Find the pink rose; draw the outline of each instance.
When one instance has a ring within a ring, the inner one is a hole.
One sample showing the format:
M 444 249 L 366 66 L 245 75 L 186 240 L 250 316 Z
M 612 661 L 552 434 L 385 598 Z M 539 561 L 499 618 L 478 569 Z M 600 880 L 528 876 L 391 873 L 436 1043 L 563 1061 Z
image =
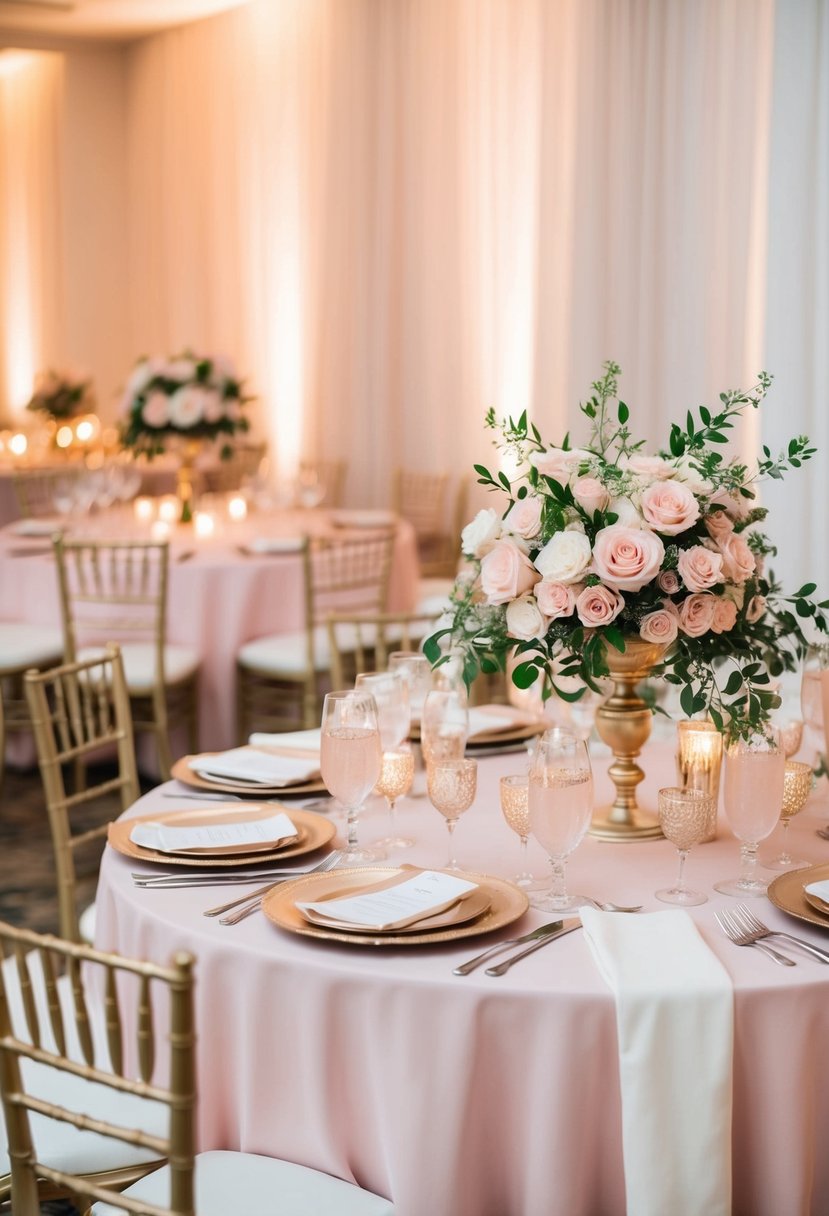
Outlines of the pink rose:
M 169 398 L 162 392 L 156 390 L 149 394 L 142 408 L 142 420 L 148 427 L 161 428 L 168 424 L 170 420 Z
M 709 514 L 704 517 L 703 522 L 710 536 L 716 540 L 721 540 L 733 532 L 734 525 L 732 520 L 724 510 L 719 510 Z
M 591 477 L 581 477 L 574 481 L 571 488 L 575 499 L 579 506 L 591 516 L 597 511 L 604 511 L 610 503 L 610 495 L 605 487 L 598 479 Z
M 578 470 L 581 464 L 592 459 L 592 453 L 582 449 L 568 449 L 552 448 L 544 452 L 533 453 L 530 457 L 530 461 L 537 469 L 540 474 L 550 477 L 563 485 L 567 484 L 573 472 Z
M 622 611 L 625 601 L 619 592 L 600 584 L 584 588 L 575 601 L 576 612 L 582 624 L 588 627 L 597 627 L 610 624 Z
M 700 545 L 696 545 L 679 553 L 678 562 L 678 571 L 686 587 L 693 592 L 702 592 L 723 581 L 721 555 Z
M 675 471 L 672 465 L 662 457 L 651 455 L 633 455 L 626 458 L 625 466 L 630 472 L 650 480 L 665 480 L 671 478 Z
M 737 606 L 732 600 L 724 598 L 717 598 L 715 605 L 711 627 L 712 631 L 718 634 L 729 631 L 735 626 L 737 617 Z
M 526 539 L 536 537 L 541 528 L 542 499 L 536 495 L 529 495 L 516 501 L 505 518 L 504 527 Z
M 679 609 L 679 625 L 682 632 L 689 637 L 699 637 L 710 629 L 712 625 L 717 598 L 711 592 L 692 594 L 685 599 Z
M 578 588 L 553 580 L 544 579 L 535 586 L 534 591 L 537 602 L 542 613 L 551 620 L 571 615 L 574 610 Z
M 691 491 L 681 481 L 654 482 L 642 492 L 640 502 L 642 513 L 646 522 L 657 531 L 669 535 L 675 535 L 686 530 L 694 524 L 700 515 L 699 503 Z
M 491 550 L 482 558 L 480 576 L 481 587 L 487 598 L 487 602 L 492 605 L 504 604 L 528 591 L 539 579 L 539 575 L 529 559 L 517 546 L 514 541 L 504 538 L 495 543 Z
M 214 390 L 205 390 L 204 397 L 204 418 L 207 423 L 212 424 L 217 422 L 224 416 L 224 403 L 218 392 Z
M 593 552 L 593 566 L 597 575 L 612 588 L 636 592 L 656 577 L 664 558 L 664 545 L 657 535 L 651 532 L 616 524 L 598 531 L 595 538 Z
M 508 636 L 522 640 L 530 640 L 534 638 L 542 638 L 546 632 L 549 622 L 542 613 L 536 600 L 533 595 L 523 595 L 511 601 L 508 605 L 506 611 L 506 624 Z
M 680 590 L 680 582 L 678 574 L 675 570 L 666 570 L 660 572 L 656 580 L 658 588 L 667 594 L 674 594 Z
M 742 583 L 753 574 L 756 568 L 756 560 L 754 555 L 743 537 L 737 533 L 732 533 L 718 543 L 723 560 L 723 573 L 728 580 L 737 583 Z
M 663 601 L 665 607 L 653 611 L 645 615 L 640 622 L 640 637 L 647 642 L 663 644 L 670 644 L 677 638 L 679 626 L 679 614 L 675 606 L 669 601 Z
M 724 488 L 720 487 L 711 494 L 709 499 L 710 503 L 724 506 L 729 517 L 738 520 L 744 518 L 750 508 L 750 500 L 743 498 L 742 494 L 730 495 Z
M 765 613 L 766 609 L 766 600 L 764 596 L 755 594 L 749 602 L 745 612 L 746 621 L 751 624 L 755 623 L 760 620 Z

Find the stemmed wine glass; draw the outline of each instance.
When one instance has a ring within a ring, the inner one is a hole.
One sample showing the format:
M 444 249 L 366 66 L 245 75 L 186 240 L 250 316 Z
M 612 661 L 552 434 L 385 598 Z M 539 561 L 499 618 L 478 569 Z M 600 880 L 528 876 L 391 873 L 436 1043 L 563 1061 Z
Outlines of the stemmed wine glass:
M 459 817 L 471 806 L 475 798 L 477 787 L 477 760 L 437 760 L 431 764 L 428 770 L 427 785 L 429 797 L 432 804 L 446 819 L 449 836 L 449 855 L 444 869 L 456 871 L 462 869 L 453 855 L 453 833 Z
M 397 798 L 406 793 L 411 786 L 414 772 L 413 757 L 409 749 L 401 750 L 401 745 L 408 735 L 411 721 L 408 684 L 401 672 L 362 672 L 356 676 L 355 688 L 372 694 L 377 706 L 382 756 L 381 772 L 375 791 L 386 798 L 391 821 L 391 835 L 377 843 L 380 847 L 409 848 L 415 843 L 413 838 L 399 836 L 396 830 L 395 805 Z
M 803 809 L 814 784 L 814 775 L 811 766 L 802 762 L 787 760 L 785 765 L 783 797 L 780 817 L 783 827 L 783 837 L 780 854 L 771 860 L 763 863 L 768 868 L 776 870 L 789 870 L 802 868 L 810 863 L 793 858 L 788 851 L 788 830 L 791 818 Z
M 511 774 L 500 777 L 499 787 L 501 811 L 508 826 L 519 836 L 521 847 L 521 872 L 511 880 L 518 886 L 527 889 L 537 887 L 536 880 L 527 868 L 527 850 L 530 827 L 528 799 L 529 780 L 527 774 Z
M 749 738 L 736 740 L 725 749 L 724 809 L 732 831 L 741 843 L 741 865 L 739 878 L 715 884 L 715 889 L 721 893 L 742 898 L 765 894 L 768 883 L 756 876 L 758 844 L 772 832 L 778 820 L 784 792 L 785 755 L 779 741 L 779 732 L 772 726 L 768 725 L 753 733 Z
M 381 748 L 376 705 L 372 695 L 360 690 L 333 691 L 326 694 L 323 706 L 321 748 L 321 772 L 323 780 L 330 793 L 342 804 L 346 812 L 347 844 L 344 854 L 345 863 L 362 864 L 382 859 L 386 854 L 381 850 L 359 847 L 357 839 L 357 816 L 364 800 L 376 783 L 381 771 Z
M 469 729 L 469 718 L 466 693 L 464 688 L 432 689 L 425 698 L 421 722 L 421 746 L 427 770 L 435 763 L 462 760 Z
M 683 877 L 684 865 L 690 848 L 705 838 L 711 816 L 715 813 L 716 797 L 701 790 L 690 788 L 669 787 L 658 790 L 658 818 L 664 836 L 676 847 L 679 857 L 679 869 L 676 883 L 673 887 L 661 889 L 655 892 L 656 897 L 664 902 L 685 906 L 692 906 L 707 902 L 707 895 L 686 887 Z
M 826 750 L 825 728 L 823 706 L 822 672 L 829 668 L 829 643 L 821 643 L 809 647 L 804 664 L 801 680 L 801 708 L 808 741 L 818 754 Z
M 556 727 L 545 732 L 538 741 L 530 761 L 528 795 L 530 825 L 533 834 L 548 854 L 552 869 L 552 884 L 548 892 L 531 899 L 532 905 L 544 911 L 557 912 L 577 910 L 585 901 L 584 897 L 567 895 L 565 873 L 567 859 L 582 840 L 590 823 L 593 804 L 593 785 L 589 755 L 585 742 L 571 733 Z
M 419 652 L 395 651 L 390 654 L 388 660 L 389 671 L 398 671 L 402 673 L 407 682 L 409 690 L 409 698 L 412 721 L 420 722 L 425 699 L 432 687 L 432 667 L 427 657 Z

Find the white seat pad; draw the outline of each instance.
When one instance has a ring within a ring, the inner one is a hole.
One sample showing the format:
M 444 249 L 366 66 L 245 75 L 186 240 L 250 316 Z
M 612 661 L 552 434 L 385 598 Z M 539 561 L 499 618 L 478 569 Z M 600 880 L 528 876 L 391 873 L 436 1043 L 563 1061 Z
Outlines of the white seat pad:
M 237 661 L 244 667 L 249 667 L 277 676 L 281 674 L 300 675 L 307 670 L 307 640 L 305 630 L 293 633 L 265 636 L 246 643 L 238 650 Z M 327 670 L 330 665 L 330 650 L 327 626 L 318 626 L 313 629 L 314 667 L 317 672 Z
M 309 1168 L 258 1155 L 218 1151 L 200 1154 L 196 1159 L 195 1205 L 197 1216 L 323 1216 L 393 1216 L 394 1208 L 391 1202 L 351 1184 Z M 169 1203 L 169 1172 L 166 1167 L 141 1180 L 124 1191 L 125 1195 L 162 1206 Z M 93 1216 L 125 1216 L 123 1209 L 106 1204 L 95 1204 L 92 1209 Z
M 4 621 L 0 623 L 0 668 L 15 668 L 38 667 L 48 664 L 60 662 L 64 653 L 62 631 L 51 627 Z
M 131 694 L 149 694 L 154 688 L 156 652 L 153 643 L 121 643 L 120 647 L 127 686 Z M 199 662 L 197 654 L 188 648 L 170 645 L 164 647 L 164 673 L 167 684 L 179 683 L 194 674 L 198 670 Z M 79 652 L 77 657 L 80 662 L 100 654 L 100 648 L 88 647 Z
M 419 582 L 417 603 L 414 611 L 418 616 L 435 617 L 440 615 L 451 608 L 449 596 L 454 586 L 454 578 L 421 578 Z

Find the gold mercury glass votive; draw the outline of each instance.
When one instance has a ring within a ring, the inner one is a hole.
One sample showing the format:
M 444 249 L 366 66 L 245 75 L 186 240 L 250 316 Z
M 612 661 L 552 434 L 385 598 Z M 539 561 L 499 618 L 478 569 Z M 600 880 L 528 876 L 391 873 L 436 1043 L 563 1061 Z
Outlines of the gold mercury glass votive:
M 679 787 L 699 790 L 713 797 L 705 832 L 699 842 L 709 842 L 717 837 L 717 810 L 723 750 L 722 736 L 712 722 L 697 720 L 685 720 L 677 723 L 677 753 L 676 757 L 677 779 Z

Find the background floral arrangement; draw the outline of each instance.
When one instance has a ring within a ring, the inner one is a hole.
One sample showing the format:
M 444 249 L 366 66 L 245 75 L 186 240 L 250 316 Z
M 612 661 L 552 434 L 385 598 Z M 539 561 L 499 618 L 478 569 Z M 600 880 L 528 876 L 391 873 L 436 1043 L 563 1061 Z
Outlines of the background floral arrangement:
M 27 404 L 27 409 L 45 414 L 54 419 L 63 421 L 93 410 L 95 406 L 91 378 L 82 373 L 65 370 L 50 370 L 37 374 L 32 397 Z
M 424 647 L 433 664 L 461 651 L 468 684 L 480 672 L 503 670 L 510 655 L 520 656 L 511 678 L 522 689 L 542 679 L 544 693 L 575 701 L 608 672 L 606 646 L 624 652 L 627 639 L 640 639 L 669 647 L 657 672 L 681 689 L 680 705 L 687 715 L 706 711 L 720 730 L 746 735 L 764 722 L 779 703 L 769 678 L 794 668 L 808 645 L 800 622 L 808 621 L 825 634 L 827 601 L 816 603 L 813 583 L 786 597 L 765 566 L 774 549 L 758 527 L 767 512 L 756 504 L 755 486 L 762 477 L 779 478 L 815 454 L 806 437 L 795 437 L 775 460 L 767 448 L 753 471 L 737 459 L 726 460 L 721 450 L 737 415 L 747 407 L 758 408 L 772 381 L 764 372 L 752 390 L 721 394 L 718 412 L 701 407 L 696 418 L 689 410 L 684 428 L 673 424 L 667 450 L 647 455 L 630 434 L 628 406 L 618 398 L 618 365 L 607 362 L 590 399 L 579 407 L 592 426 L 588 447 L 547 447 L 527 417 L 497 421 L 491 410 L 485 422 L 519 470 L 514 480 L 476 464 L 479 482 L 507 498 L 505 507 L 482 510 L 463 531 L 461 541 L 467 565 L 454 584 L 451 613 Z M 569 677 L 577 677 L 582 687 L 568 692 Z
M 188 351 L 168 360 L 156 357 L 140 359 L 128 380 L 121 409 L 126 416 L 121 428 L 121 442 L 149 456 L 162 453 L 171 437 L 211 440 L 249 430 L 249 423 L 243 412 L 244 403 L 251 398 L 243 397 L 242 384 L 229 359 L 200 356 Z M 228 445 L 221 455 L 229 455 L 232 450 Z

